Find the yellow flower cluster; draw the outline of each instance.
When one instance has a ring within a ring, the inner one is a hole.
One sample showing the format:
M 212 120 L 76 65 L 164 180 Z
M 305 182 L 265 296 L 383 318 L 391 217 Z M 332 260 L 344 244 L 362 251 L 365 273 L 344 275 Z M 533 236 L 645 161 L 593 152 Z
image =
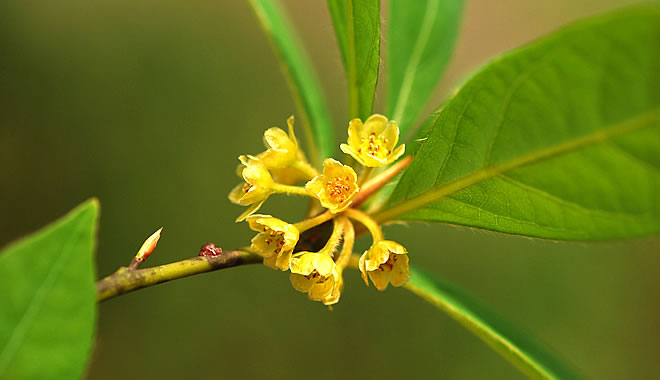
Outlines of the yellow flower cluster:
M 267 150 L 257 155 L 244 155 L 239 157 L 240 163 L 236 173 L 245 181 L 230 191 L 229 198 L 234 203 L 249 207 L 236 220 L 247 221 L 251 229 L 257 232 L 251 243 L 250 250 L 263 257 L 264 264 L 274 269 L 290 272 L 290 279 L 294 289 L 308 294 L 309 299 L 328 305 L 337 303 L 343 289 L 343 271 L 351 262 L 355 237 L 354 220 L 363 225 L 371 233 L 373 242 L 354 265 L 360 270 L 363 279 L 368 286 L 370 280 L 378 290 L 383 291 L 391 284 L 397 287 L 406 284 L 410 276 L 407 251 L 402 245 L 384 239 L 381 228 L 371 217 L 356 208 L 363 200 L 387 182 L 381 177 L 370 178 L 371 168 L 388 166 L 404 154 L 405 145 L 398 146 L 399 130 L 396 123 L 377 113 L 363 122 L 357 118 L 349 123 L 347 144 L 341 144 L 341 150 L 356 160 L 363 168 L 359 177 L 353 167 L 327 157 L 320 173 L 307 162 L 294 133 L 294 118 L 287 119 L 288 133 L 277 127 L 270 128 L 263 134 Z M 313 201 L 309 218 L 298 223 L 290 224 L 275 217 L 255 213 L 271 195 L 279 193 L 309 196 Z M 317 228 L 331 220 L 333 227 L 332 233 L 321 249 L 313 252 L 295 249 L 303 232 Z M 304 187 L 295 185 L 305 181 Z

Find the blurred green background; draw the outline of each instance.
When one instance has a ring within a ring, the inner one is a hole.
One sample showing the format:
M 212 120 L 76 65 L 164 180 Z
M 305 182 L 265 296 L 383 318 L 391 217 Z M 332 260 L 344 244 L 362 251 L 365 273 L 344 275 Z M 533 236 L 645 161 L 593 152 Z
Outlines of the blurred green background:
M 226 195 L 237 182 L 234 172 L 238 154 L 262 150 L 260 133 L 296 112 L 277 63 L 246 0 L 140 1 L 89 2 L 80 0 L 38 1 L 0 1 L 0 246 L 43 225 L 92 195 L 101 198 L 102 213 L 98 244 L 98 276 L 103 276 L 128 263 L 142 241 L 161 225 L 165 227 L 161 241 L 149 264 L 156 265 L 195 255 L 203 243 L 214 242 L 228 249 L 246 244 L 252 236 L 246 225 L 232 222 L 241 209 L 227 202 Z M 286 275 L 258 265 L 197 276 L 129 294 L 99 305 L 98 336 L 88 372 L 88 379 L 251 378 L 389 378 L 516 379 L 523 375 L 454 321 L 402 288 L 381 293 L 363 286 L 356 272 L 347 272 L 345 293 L 333 312 L 292 289 Z M 469 291 L 595 379 L 657 379 L 660 335 L 660 239 L 596 244 L 547 242 L 439 225 L 394 226 L 385 233 L 408 248 L 414 264 L 449 279 Z M 433 104 L 438 104 L 447 92 L 490 57 L 538 37 L 571 20 L 632 2 L 616 0 L 468 1 L 456 56 Z M 333 111 L 338 136 L 345 138 L 346 102 L 343 72 L 324 1 L 286 0 L 286 6 L 319 71 Z M 264 211 L 296 221 L 300 216 L 293 198 L 275 198 Z

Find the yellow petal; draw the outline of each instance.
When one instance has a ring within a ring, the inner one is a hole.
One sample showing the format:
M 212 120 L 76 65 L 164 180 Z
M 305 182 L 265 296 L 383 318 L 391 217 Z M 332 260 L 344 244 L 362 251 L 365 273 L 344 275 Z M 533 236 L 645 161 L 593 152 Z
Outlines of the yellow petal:
M 358 118 L 349 121 L 348 136 L 347 141 L 350 146 L 359 147 L 360 139 L 365 136 L 361 133 L 363 129 L 363 125 L 362 121 Z
M 289 135 L 283 130 L 277 127 L 272 127 L 264 132 L 264 139 L 267 147 L 272 148 L 276 150 L 281 149 L 287 150 L 291 148 L 295 148 L 294 144 L 289 137 Z
M 324 176 L 320 175 L 315 177 L 311 180 L 307 182 L 305 186 L 305 190 L 311 195 L 319 199 L 321 198 L 325 189 L 325 185 L 327 184 L 327 180 Z
M 353 179 L 357 179 L 357 175 L 353 169 L 349 165 L 344 165 L 340 162 L 331 158 L 329 158 L 324 161 L 323 166 L 323 175 L 329 178 L 344 178 L 347 176 Z
M 320 301 L 324 300 L 327 296 L 331 294 L 335 284 L 335 278 L 332 276 L 330 276 L 321 282 L 314 282 L 312 286 L 309 290 L 308 296 L 310 300 L 316 301 Z
M 367 275 L 367 271 L 365 265 L 366 258 L 367 256 L 367 252 L 366 252 L 360 257 L 359 262 L 359 269 L 361 273 L 361 276 L 366 285 L 369 286 L 369 283 Z
M 288 250 L 282 252 L 276 256 L 276 261 L 275 263 L 276 267 L 283 271 L 285 271 L 289 270 L 293 250 Z
M 247 166 L 243 169 L 242 174 L 246 182 L 255 187 L 264 187 L 269 188 L 273 186 L 273 181 L 271 176 L 267 169 L 263 164 L 258 161 L 249 161 Z
M 291 272 L 305 276 L 310 275 L 314 270 L 314 252 L 299 252 L 297 257 L 292 258 L 290 268 Z
M 398 287 L 404 285 L 408 282 L 410 278 L 409 261 L 409 257 L 406 255 L 399 255 L 393 267 L 391 276 L 390 280 L 393 285 Z
M 381 241 L 374 244 L 369 249 L 365 254 L 366 255 L 365 266 L 366 270 L 370 272 L 378 269 L 380 265 L 386 263 L 389 258 L 390 254 L 387 245 Z
M 290 281 L 294 288 L 299 291 L 305 293 L 309 292 L 313 285 L 314 281 L 300 274 L 292 273 L 290 276 Z
M 277 266 L 277 255 L 272 255 L 274 256 L 264 257 L 263 262 L 263 264 L 273 269 L 277 270 L 279 269 Z
M 240 205 L 248 205 L 260 202 L 265 200 L 271 194 L 271 189 L 262 187 L 252 186 L 248 191 L 248 192 L 243 195 L 239 201 Z
M 322 300 L 323 304 L 327 306 L 335 304 L 338 302 L 344 285 L 342 273 L 341 271 L 336 271 L 332 273 L 334 278 L 335 278 L 334 285 L 330 293 Z
M 295 120 L 293 115 L 287 119 L 288 131 L 290 140 L 297 146 L 298 144 L 294 131 L 294 122 Z
M 361 164 L 364 165 L 362 158 L 362 155 L 358 153 L 356 149 L 354 149 L 352 145 L 350 145 L 342 143 L 340 146 L 341 151 L 346 154 L 348 154 Z
M 308 177 L 305 173 L 298 169 L 294 167 L 288 167 L 284 168 L 271 168 L 270 171 L 272 177 L 275 182 L 282 184 L 289 185 L 293 185 L 304 181 L 308 179 Z
M 315 253 L 313 264 L 315 269 L 320 275 L 325 277 L 331 274 L 335 266 L 333 259 L 329 256 L 323 253 Z
M 265 200 L 262 201 L 251 205 L 234 221 L 237 222 L 241 222 L 246 218 L 254 213 L 262 206 L 265 201 Z
M 269 242 L 269 235 L 262 233 L 255 235 L 251 241 L 251 245 L 250 248 L 262 257 L 267 258 L 276 255 L 274 248 Z
M 390 150 L 394 149 L 398 143 L 399 139 L 399 129 L 397 124 L 394 120 L 387 123 L 385 128 L 382 132 L 382 136 L 386 138 L 387 142 L 386 147 Z
M 280 128 L 274 127 L 267 130 L 264 134 L 264 138 L 265 142 L 270 148 L 266 151 L 258 155 L 257 158 L 268 168 L 284 168 L 289 166 L 295 162 L 297 158 L 297 146 L 295 142 L 291 140 L 288 134 Z
M 360 133 L 364 136 L 369 136 L 372 132 L 379 136 L 385 129 L 388 123 L 388 119 L 384 116 L 379 114 L 372 114 L 364 123 L 363 132 Z
M 240 201 L 241 199 L 245 193 L 244 188 L 245 184 L 244 183 L 238 185 L 232 189 L 228 196 L 229 200 L 233 203 L 237 204 L 241 204 Z
M 392 271 L 383 271 L 378 270 L 374 271 L 370 271 L 369 276 L 373 283 L 376 288 L 380 291 L 386 290 L 390 281 Z
M 405 152 L 405 144 L 403 144 L 393 151 L 388 160 L 389 162 L 390 163 L 395 161 L 402 156 Z

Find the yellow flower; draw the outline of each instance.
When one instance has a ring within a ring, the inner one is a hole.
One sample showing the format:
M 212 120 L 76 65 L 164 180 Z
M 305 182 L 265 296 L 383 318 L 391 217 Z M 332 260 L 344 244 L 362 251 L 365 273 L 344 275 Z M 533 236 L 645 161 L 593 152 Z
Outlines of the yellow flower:
M 243 205 L 251 205 L 246 211 L 237 218 L 237 221 L 241 221 L 258 210 L 271 193 L 274 183 L 270 174 L 264 165 L 258 160 L 250 158 L 249 160 L 246 156 L 240 156 L 239 159 L 244 167 L 238 169 L 245 182 L 235 187 L 229 194 L 229 198 L 233 203 Z
M 287 185 L 291 185 L 299 183 L 308 180 L 310 177 L 299 169 L 295 167 L 287 167 L 285 168 L 274 168 L 270 169 L 271 174 L 273 179 L 278 183 Z
M 363 124 L 361 120 L 356 118 L 350 121 L 348 131 L 348 144 L 341 144 L 340 148 L 343 152 L 352 156 L 361 164 L 367 167 L 379 167 L 387 165 L 395 161 L 404 153 L 405 145 L 402 145 L 395 149 L 399 138 L 399 129 L 395 121 L 390 121 L 385 117 L 378 114 L 374 114 L 367 119 Z
M 291 261 L 290 267 L 291 273 L 290 279 L 293 287 L 297 290 L 308 294 L 309 299 L 316 301 L 324 301 L 334 303 L 338 300 L 338 292 L 338 287 L 341 280 L 341 274 L 336 267 L 334 261 L 327 253 L 321 252 L 301 252 L 300 256 L 294 257 Z
M 334 283 L 333 287 L 330 293 L 322 299 L 323 304 L 328 306 L 335 304 L 339 301 L 341 294 L 343 290 L 344 284 L 342 273 L 337 266 L 335 271 L 333 271 Z
M 333 213 L 337 213 L 343 211 L 351 204 L 353 196 L 358 192 L 357 177 L 356 173 L 350 166 L 344 165 L 333 159 L 329 158 L 324 161 L 323 166 L 323 174 L 315 177 L 306 184 L 305 188 L 308 193 L 320 200 L 322 206 L 328 209 Z
M 268 149 L 264 152 L 256 156 L 268 169 L 275 168 L 281 169 L 292 165 L 298 158 L 298 144 L 293 129 L 294 117 L 292 116 L 287 120 L 288 128 L 288 134 L 280 128 L 274 127 L 265 131 L 264 136 L 264 143 Z
M 406 284 L 410 278 L 409 261 L 406 249 L 398 243 L 391 241 L 383 240 L 375 243 L 361 257 L 359 261 L 359 268 L 364 281 L 368 285 L 367 274 L 378 290 L 383 291 L 387 288 L 389 283 L 395 286 L 401 286 Z
M 255 231 L 260 232 L 251 240 L 251 249 L 264 258 L 264 264 L 274 269 L 279 269 L 284 271 L 288 270 L 293 250 L 299 238 L 299 230 L 293 225 L 268 215 L 252 215 L 246 218 L 251 229 Z

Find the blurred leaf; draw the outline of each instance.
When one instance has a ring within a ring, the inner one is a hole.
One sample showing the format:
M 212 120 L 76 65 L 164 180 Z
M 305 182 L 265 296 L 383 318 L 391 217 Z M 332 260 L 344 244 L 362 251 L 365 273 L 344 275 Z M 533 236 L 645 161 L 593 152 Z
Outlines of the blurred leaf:
M 335 30 L 344 66 L 347 74 L 349 93 L 349 115 L 350 119 L 358 117 L 364 120 L 372 114 L 376 87 L 378 81 L 380 58 L 380 0 L 364 0 L 360 1 L 346 0 L 328 0 L 328 4 Z
M 333 155 L 335 143 L 328 106 L 317 77 L 312 65 L 300 41 L 294 32 L 278 0 L 249 0 L 278 58 L 297 106 L 302 115 L 302 125 L 306 132 L 307 144 L 312 160 L 318 164 L 324 159 Z
M 3 249 L 0 253 L 0 334 L 0 379 L 76 379 L 82 376 L 91 349 L 95 323 L 96 303 L 93 259 L 94 237 L 99 206 L 97 200 L 91 200 L 78 207 L 62 218 L 34 234 Z
M 453 51 L 458 31 L 463 5 L 461 0 L 420 0 L 416 1 L 390 0 L 389 5 L 387 71 L 387 99 L 386 114 L 392 119 L 398 121 L 402 135 L 413 129 L 415 123 L 446 68 Z
M 575 379 L 582 378 L 576 371 L 560 361 L 530 339 L 528 334 L 516 330 L 508 323 L 486 308 L 473 298 L 460 290 L 449 284 L 433 278 L 414 268 L 411 268 L 411 278 L 406 287 L 446 313 L 476 335 L 497 352 L 516 366 L 529 377 L 537 379 Z
M 644 5 L 581 22 L 494 61 L 468 82 L 442 110 L 415 158 L 395 189 L 388 204 L 392 206 L 375 217 L 382 222 L 395 218 L 453 223 L 509 233 L 556 239 L 594 240 L 636 237 L 660 232 L 660 74 L 660 7 Z

